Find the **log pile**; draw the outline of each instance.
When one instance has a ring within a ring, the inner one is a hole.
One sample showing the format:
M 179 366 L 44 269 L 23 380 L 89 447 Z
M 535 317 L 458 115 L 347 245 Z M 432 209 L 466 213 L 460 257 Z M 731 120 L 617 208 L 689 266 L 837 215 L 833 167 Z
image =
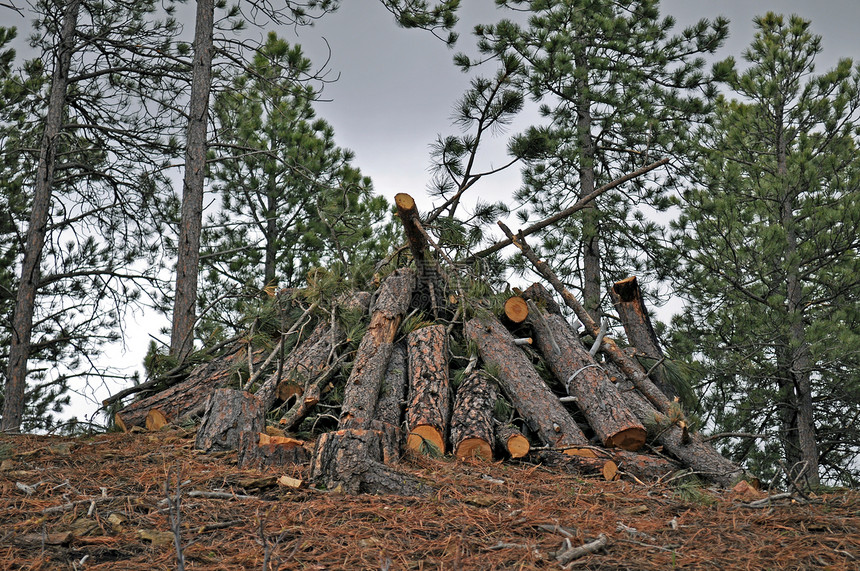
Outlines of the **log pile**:
M 240 463 L 267 466 L 310 461 L 310 477 L 319 485 L 352 493 L 427 494 L 433 485 L 398 470 L 398 465 L 408 454 L 451 455 L 462 461 L 524 460 L 612 479 L 657 480 L 684 468 L 713 483 L 727 487 L 745 474 L 742 469 L 722 456 L 688 426 L 667 380 L 647 370 L 585 314 L 580 315 L 568 291 L 557 291 L 586 328 L 581 335 L 548 289 L 538 282 L 518 295 L 469 300 L 451 280 L 452 266 L 442 267 L 409 196 L 400 194 L 397 201 L 412 253 L 412 266 L 394 269 L 372 293 L 356 293 L 342 298 L 286 352 L 281 338 L 274 351 L 244 352 L 240 347 L 198 368 L 180 383 L 127 405 L 116 413 L 116 424 L 124 429 L 201 419 L 195 446 L 202 451 L 238 450 Z M 632 350 L 656 360 L 664 359 L 633 277 L 615 284 L 612 295 Z M 366 330 L 355 349 L 335 317 L 339 307 L 363 312 Z M 248 356 L 257 373 L 252 382 L 236 380 L 230 372 Z M 527 244 L 511 234 L 511 241 L 523 249 Z

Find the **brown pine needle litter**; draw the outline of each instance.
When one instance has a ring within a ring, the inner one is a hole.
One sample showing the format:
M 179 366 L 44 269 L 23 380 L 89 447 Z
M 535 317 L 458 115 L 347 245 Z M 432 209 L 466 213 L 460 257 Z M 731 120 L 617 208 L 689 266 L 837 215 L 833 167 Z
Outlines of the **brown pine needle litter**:
M 88 438 L 0 435 L 0 568 L 7 570 L 79 569 L 94 570 L 179 569 L 178 549 L 186 569 L 481 569 L 860 569 L 860 492 L 844 491 L 759 502 L 753 490 L 738 492 L 660 484 L 647 486 L 628 481 L 605 482 L 530 464 L 458 462 L 450 458 L 407 458 L 400 467 L 434 486 L 436 492 L 428 498 L 358 495 L 278 484 L 281 475 L 306 481 L 307 465 L 265 471 L 237 469 L 235 453 L 207 455 L 193 451 L 193 433 L 168 430 L 146 434 L 103 434 Z

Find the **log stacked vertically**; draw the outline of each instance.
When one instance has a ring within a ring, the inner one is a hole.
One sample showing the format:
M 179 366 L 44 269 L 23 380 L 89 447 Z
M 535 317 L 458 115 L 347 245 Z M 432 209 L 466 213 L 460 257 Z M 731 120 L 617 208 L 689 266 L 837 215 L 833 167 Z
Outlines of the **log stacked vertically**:
M 605 372 L 584 347 L 579 338 L 564 318 L 558 315 L 546 314 L 536 307 L 535 315 L 529 315 L 529 322 L 534 331 L 535 342 L 545 361 L 557 380 L 563 383 L 568 393 L 576 397 L 578 406 L 604 446 L 634 451 L 642 447 L 646 439 L 646 431 L 644 427 L 628 408 Z
M 368 428 L 373 420 L 375 408 L 381 385 L 393 348 L 392 344 L 401 321 L 409 307 L 415 283 L 415 274 L 411 269 L 403 268 L 397 270 L 387 277 L 381 287 L 372 314 L 370 324 L 359 346 L 350 376 L 347 381 L 341 410 L 340 428 Z
M 438 455 L 446 452 L 445 441 L 450 418 L 451 397 L 448 367 L 448 335 L 444 325 L 431 325 L 411 332 L 407 337 L 410 395 L 406 416 L 409 433 L 407 440 L 407 449 L 417 452 L 423 451 L 428 444 Z
M 451 420 L 451 441 L 453 453 L 458 459 L 477 458 L 487 461 L 493 460 L 494 424 L 493 411 L 498 395 L 496 384 L 482 371 L 478 370 L 470 373 L 458 388 Z
M 498 367 L 497 377 L 502 389 L 529 426 L 547 446 L 563 449 L 566 453 L 586 456 L 595 456 L 588 446 L 587 439 L 572 417 L 542 379 L 521 349 L 516 345 L 513 337 L 495 317 L 475 317 L 466 323 L 464 332 L 466 337 L 475 341 L 480 355 L 487 367 Z

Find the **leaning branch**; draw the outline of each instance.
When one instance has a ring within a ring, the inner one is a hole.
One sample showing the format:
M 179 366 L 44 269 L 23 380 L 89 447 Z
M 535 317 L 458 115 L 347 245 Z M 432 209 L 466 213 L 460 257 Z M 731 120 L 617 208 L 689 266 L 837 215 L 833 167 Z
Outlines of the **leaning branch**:
M 669 158 L 665 158 L 641 168 L 602 186 L 584 197 L 571 206 L 559 212 L 520 231 L 522 236 L 527 236 L 554 224 L 578 211 L 587 207 L 589 203 L 604 193 L 624 183 L 639 177 L 669 162 Z M 466 263 L 485 257 L 513 243 L 511 238 L 500 241 L 489 247 L 474 254 L 465 260 Z

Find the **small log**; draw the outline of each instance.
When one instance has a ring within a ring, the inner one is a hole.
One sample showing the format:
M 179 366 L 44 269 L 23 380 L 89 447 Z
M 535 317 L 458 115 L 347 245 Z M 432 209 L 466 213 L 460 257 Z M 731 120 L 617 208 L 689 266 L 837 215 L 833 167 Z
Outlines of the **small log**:
M 683 469 L 681 465 L 665 457 L 620 450 L 607 450 L 617 465 L 620 474 L 626 474 L 644 482 L 654 482 L 662 480 L 668 475 Z
M 446 453 L 445 441 L 450 417 L 451 400 L 448 367 L 448 334 L 444 325 L 431 325 L 411 332 L 407 337 L 410 395 L 406 416 L 408 431 L 406 449 L 416 452 L 423 452 L 427 444 L 439 454 Z
M 530 442 L 516 427 L 510 424 L 502 425 L 497 423 L 495 434 L 497 446 L 507 454 L 510 458 L 515 459 L 522 458 L 528 455 L 530 448 Z
M 381 287 L 373 311 L 370 324 L 358 348 L 352 370 L 346 384 L 340 419 L 340 428 L 366 428 L 373 420 L 381 385 L 393 348 L 392 343 L 400 323 L 409 307 L 415 283 L 415 274 L 411 269 L 401 268 L 389 275 Z
M 158 409 L 151 409 L 147 414 L 145 421 L 145 426 L 148 431 L 157 431 L 169 424 L 169 423 L 164 414 Z
M 204 412 L 208 399 L 214 390 L 227 385 L 233 377 L 236 365 L 245 358 L 244 345 L 237 344 L 230 352 L 211 361 L 195 367 L 186 379 L 168 388 L 133 402 L 116 413 L 114 419 L 117 426 L 126 432 L 135 426 L 145 427 L 146 418 L 151 410 L 157 409 L 169 423 L 181 424 L 187 420 L 201 416 Z M 254 356 L 261 358 L 259 353 Z
M 451 443 L 454 454 L 458 459 L 477 458 L 487 461 L 493 461 L 494 424 L 493 411 L 498 396 L 496 384 L 482 371 L 473 371 L 458 387 L 451 419 Z
M 664 354 L 652 325 L 636 276 L 631 276 L 623 280 L 616 282 L 610 290 L 611 298 L 620 318 L 630 345 L 636 348 L 636 353 L 657 363 L 664 358 Z M 667 378 L 662 367 L 658 366 L 649 375 L 656 385 L 669 399 L 673 399 L 679 395 Z
M 240 434 L 239 445 L 238 464 L 240 468 L 255 467 L 261 468 L 303 464 L 310 460 L 310 453 L 304 446 L 304 441 L 286 437 L 270 436 L 265 433 L 255 433 L 248 432 Z
M 531 316 L 529 322 L 534 329 L 537 346 L 549 368 L 570 394 L 576 397 L 577 405 L 604 446 L 621 448 L 627 450 L 638 450 L 646 441 L 646 429 L 628 409 L 604 370 L 595 361 L 582 345 L 578 336 L 563 317 L 544 313 L 538 310 L 538 315 Z
M 254 395 L 248 392 L 229 389 L 216 389 L 208 400 L 206 409 L 195 439 L 195 448 L 207 452 L 236 450 L 239 446 L 239 435 L 243 433 L 257 434 L 263 430 L 265 412 L 262 407 L 262 402 Z
M 393 348 L 382 383 L 379 399 L 376 405 L 375 414 L 375 420 L 399 427 L 402 422 L 408 384 L 407 378 L 408 366 L 407 350 L 404 343 L 396 343 Z
M 520 296 L 511 296 L 505 302 L 503 312 L 503 322 L 510 327 L 515 327 L 524 323 L 528 317 L 529 311 L 526 300 Z
M 511 335 L 496 318 L 491 316 L 469 320 L 465 326 L 465 336 L 475 341 L 486 367 L 498 367 L 497 379 L 502 389 L 528 425 L 538 436 L 544 444 L 552 447 L 564 449 L 566 453 L 594 457 L 594 452 L 587 447 L 589 441 L 556 396 L 545 383 L 521 349 L 516 346 Z
M 311 466 L 311 478 L 328 489 L 353 494 L 361 493 L 388 494 L 411 496 L 426 496 L 431 490 L 430 486 L 407 474 L 383 464 L 383 436 L 379 431 L 364 429 L 348 429 L 323 433 L 318 440 L 316 451 Z
M 571 455 L 552 450 L 542 450 L 537 453 L 538 461 L 547 467 L 556 468 L 564 468 L 572 472 L 585 475 L 597 475 L 608 481 L 614 481 L 619 477 L 617 464 L 610 459 L 603 457 L 598 457 L 596 453 L 593 457 L 584 457 L 580 455 Z

